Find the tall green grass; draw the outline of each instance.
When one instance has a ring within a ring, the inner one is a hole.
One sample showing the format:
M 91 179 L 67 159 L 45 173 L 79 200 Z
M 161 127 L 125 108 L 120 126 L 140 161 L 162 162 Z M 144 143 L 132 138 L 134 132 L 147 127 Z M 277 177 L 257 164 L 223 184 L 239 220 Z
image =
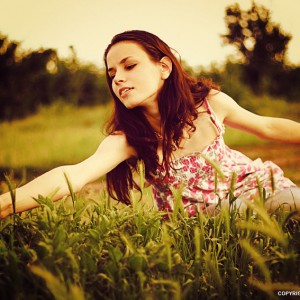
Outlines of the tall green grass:
M 269 215 L 263 205 L 265 198 L 263 191 L 256 201 L 248 204 L 248 209 L 244 212 L 237 211 L 234 207 L 234 197 L 232 201 L 232 209 L 221 208 L 220 213 L 209 217 L 201 213 L 195 217 L 188 217 L 180 205 L 180 189 L 176 195 L 177 207 L 167 220 L 151 203 L 138 202 L 138 195 L 132 194 L 132 206 L 115 205 L 104 191 L 97 195 L 86 195 L 74 194 L 71 189 L 71 199 L 64 199 L 54 205 L 48 197 L 39 197 L 40 208 L 0 220 L 0 299 L 149 299 L 278 299 L 277 290 L 299 290 L 300 280 L 299 240 L 300 236 L 300 223 L 292 218 L 292 213 L 281 212 L 277 215 Z

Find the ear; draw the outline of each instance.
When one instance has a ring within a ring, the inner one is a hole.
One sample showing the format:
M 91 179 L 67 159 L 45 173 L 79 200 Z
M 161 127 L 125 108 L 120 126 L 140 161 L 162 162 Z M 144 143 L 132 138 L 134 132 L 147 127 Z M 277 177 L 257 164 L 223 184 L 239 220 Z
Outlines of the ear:
M 164 79 L 164 80 L 168 78 L 172 71 L 172 62 L 170 58 L 166 56 L 165 56 L 160 60 L 161 68 L 161 78 Z

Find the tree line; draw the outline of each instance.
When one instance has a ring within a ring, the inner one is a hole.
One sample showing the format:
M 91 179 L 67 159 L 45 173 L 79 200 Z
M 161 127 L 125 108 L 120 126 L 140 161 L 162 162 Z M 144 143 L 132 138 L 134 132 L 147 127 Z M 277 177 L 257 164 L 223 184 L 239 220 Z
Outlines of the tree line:
M 103 69 L 98 69 L 94 64 L 83 64 L 78 60 L 74 48 L 70 47 L 72 55 L 66 59 L 60 59 L 55 49 L 40 49 L 36 51 L 25 51 L 21 49 L 20 42 L 10 41 L 8 37 L 0 33 L 0 120 L 10 120 L 24 117 L 35 112 L 42 105 L 48 105 L 57 101 L 70 103 L 77 106 L 102 104 L 108 102 L 111 98 L 106 84 L 105 73 Z M 225 15 L 226 33 L 221 37 L 225 45 L 235 45 L 239 57 L 233 61 L 229 58 L 222 67 L 212 65 L 208 71 L 200 67 L 196 68 L 185 65 L 185 69 L 196 77 L 205 76 L 212 77 L 222 88 L 226 92 L 230 93 L 237 101 L 245 95 L 245 91 L 258 95 L 266 94 L 271 96 L 284 98 L 290 101 L 300 101 L 300 67 L 288 64 L 286 57 L 288 43 L 292 38 L 290 34 L 284 32 L 279 25 L 271 21 L 270 13 L 268 9 L 253 2 L 251 8 L 247 10 L 241 10 L 237 3 L 226 8 Z
M 71 46 L 72 55 L 67 59 L 63 60 L 59 58 L 56 50 L 50 49 L 42 49 L 27 52 L 20 49 L 20 42 L 10 41 L 7 36 L 0 34 L 0 120 L 10 120 L 24 117 L 35 112 L 42 105 L 48 105 L 54 102 L 66 102 L 77 106 L 90 105 L 94 105 L 108 102 L 110 98 L 108 89 L 106 85 L 104 71 L 91 64 L 83 64 L 78 61 L 76 54 Z

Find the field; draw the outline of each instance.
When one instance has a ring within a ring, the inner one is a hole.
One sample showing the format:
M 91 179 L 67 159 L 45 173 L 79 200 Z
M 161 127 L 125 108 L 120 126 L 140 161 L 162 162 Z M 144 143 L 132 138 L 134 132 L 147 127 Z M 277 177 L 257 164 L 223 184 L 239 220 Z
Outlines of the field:
M 154 208 L 149 188 L 145 189 L 145 201 L 138 201 L 139 195 L 132 193 L 133 207 L 125 207 L 108 198 L 100 181 L 78 194 L 71 193 L 70 197 L 54 204 L 47 198 L 39 197 L 40 208 L 0 221 L 0 299 L 180 299 L 278 299 L 278 292 L 293 291 L 295 296 L 299 296 L 300 274 L 300 223 L 292 218 L 292 214 L 282 213 L 270 216 L 263 207 L 265 196 L 262 189 L 259 199 L 244 213 L 238 213 L 233 206 L 231 212 L 221 209 L 221 213 L 209 218 L 202 213 L 196 217 L 187 217 L 180 204 L 180 194 L 176 195 L 177 203 L 176 209 L 167 219 Z M 76 163 L 94 152 L 103 137 L 102 126 L 111 108 L 95 107 L 91 109 L 53 106 L 25 120 L 0 124 L 0 167 L 18 184 L 60 164 Z M 299 161 L 300 147 L 283 145 L 278 143 L 269 144 L 252 137 L 227 129 L 226 137 L 229 144 L 253 158 L 259 157 L 274 161 L 284 169 L 288 177 L 299 183 Z M 9 189 L 3 181 L 1 185 L 2 192 Z
M 47 108 L 42 108 L 38 114 L 19 121 L 0 123 L 0 172 L 3 180 L 3 172 L 13 172 L 16 177 L 25 176 L 25 181 L 61 164 L 70 164 L 78 162 L 92 154 L 96 149 L 104 136 L 103 128 L 105 121 L 111 110 L 110 106 L 98 106 L 91 108 L 75 108 L 71 106 L 59 104 L 55 104 Z M 225 139 L 228 145 L 244 153 L 253 159 L 260 157 L 264 160 L 272 160 L 283 168 L 289 178 L 299 183 L 299 145 L 289 145 L 281 143 L 268 143 L 248 134 L 226 128 Z M 264 99 L 264 105 L 260 105 L 258 113 L 273 115 L 287 116 L 299 121 L 299 104 L 288 105 L 284 102 L 278 101 L 271 105 L 269 100 Z M 273 111 L 266 111 L 269 106 L 273 106 Z

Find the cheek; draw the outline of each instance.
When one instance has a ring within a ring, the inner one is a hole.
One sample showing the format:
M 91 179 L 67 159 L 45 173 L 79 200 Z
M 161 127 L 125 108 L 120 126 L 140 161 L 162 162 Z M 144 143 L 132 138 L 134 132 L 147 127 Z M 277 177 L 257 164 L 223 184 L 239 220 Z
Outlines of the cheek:
M 161 80 L 159 73 L 155 70 L 151 72 L 150 72 L 142 77 L 144 80 L 141 80 L 141 84 L 148 90 L 154 91 L 160 89 L 163 84 L 163 82 L 165 81 Z M 149 80 L 146 80 L 144 79 L 147 78 Z
M 157 77 L 154 77 L 152 81 L 148 83 L 150 84 L 148 85 L 149 87 L 152 91 L 157 91 L 161 90 L 162 86 L 163 88 L 164 82 L 164 81 Z

